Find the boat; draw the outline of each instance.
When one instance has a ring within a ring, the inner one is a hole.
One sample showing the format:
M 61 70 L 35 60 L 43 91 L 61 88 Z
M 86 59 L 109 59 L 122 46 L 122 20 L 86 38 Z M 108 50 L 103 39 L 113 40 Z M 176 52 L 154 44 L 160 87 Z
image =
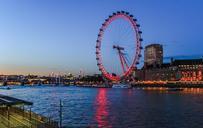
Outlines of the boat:
M 111 87 L 114 88 L 131 88 L 131 85 L 125 84 L 115 84 Z
M 8 87 L 5 89 L 9 90 L 12 88 Z
M 167 91 L 183 91 L 185 89 L 181 88 L 168 88 Z

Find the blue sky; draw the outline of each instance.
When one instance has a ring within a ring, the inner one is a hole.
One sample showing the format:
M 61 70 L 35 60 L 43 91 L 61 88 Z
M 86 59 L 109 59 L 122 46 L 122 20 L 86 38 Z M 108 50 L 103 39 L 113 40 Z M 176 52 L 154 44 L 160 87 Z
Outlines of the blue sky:
M 48 74 L 52 72 L 58 72 L 65 73 L 70 72 L 77 74 L 81 70 L 87 73 L 98 73 L 98 69 L 96 65 L 95 54 L 95 43 L 99 29 L 105 18 L 113 12 L 119 10 L 124 10 L 128 11 L 136 17 L 140 23 L 144 41 L 143 46 L 152 43 L 162 43 L 164 46 L 164 55 L 169 56 L 186 55 L 190 56 L 197 55 L 203 55 L 202 46 L 203 48 L 203 7 L 203 1 L 199 0 L 121 0 L 49 0 L 0 0 L 0 74 L 26 74 L 30 73 L 37 74 Z

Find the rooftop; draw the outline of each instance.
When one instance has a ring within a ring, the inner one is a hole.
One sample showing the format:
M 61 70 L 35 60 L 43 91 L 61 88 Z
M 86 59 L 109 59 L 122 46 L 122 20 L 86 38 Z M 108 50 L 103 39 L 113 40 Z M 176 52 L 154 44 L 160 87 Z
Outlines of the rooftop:
M 0 106 L 6 106 L 21 105 L 34 105 L 32 104 L 34 103 L 30 102 L 23 100 L 8 96 L 2 95 L 0 93 Z
M 162 47 L 162 45 L 160 44 L 151 44 L 149 45 L 148 45 L 144 48 L 155 47 Z
M 174 60 L 172 63 L 175 65 L 188 65 L 199 64 L 203 64 L 203 59 L 183 59 L 185 60 L 181 59 L 179 60 Z

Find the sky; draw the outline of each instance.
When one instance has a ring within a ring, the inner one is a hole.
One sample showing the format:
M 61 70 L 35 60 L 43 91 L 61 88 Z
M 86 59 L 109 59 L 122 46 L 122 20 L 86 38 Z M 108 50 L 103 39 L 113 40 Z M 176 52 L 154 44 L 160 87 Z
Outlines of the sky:
M 66 73 L 70 72 L 74 74 L 79 74 L 80 70 L 86 74 L 91 74 L 98 73 L 95 56 L 95 48 L 97 36 L 99 29 L 106 18 L 115 11 L 122 10 L 128 11 L 136 17 L 141 27 L 143 40 L 143 47 L 151 43 L 161 43 L 164 47 L 164 56 L 203 56 L 202 46 L 203 48 L 203 7 L 203 1 L 199 0 L 0 0 L 0 74 L 36 74 L 47 75 L 53 72 L 62 73 Z

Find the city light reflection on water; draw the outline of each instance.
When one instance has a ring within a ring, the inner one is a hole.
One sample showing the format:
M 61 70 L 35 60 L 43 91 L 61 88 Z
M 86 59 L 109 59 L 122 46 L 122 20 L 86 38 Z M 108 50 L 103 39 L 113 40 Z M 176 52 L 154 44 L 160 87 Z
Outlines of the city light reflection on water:
M 106 118 L 110 115 L 109 114 L 107 107 L 108 107 L 107 100 L 106 89 L 102 89 L 98 90 L 98 93 L 96 97 L 96 104 L 95 102 L 96 106 L 96 113 L 95 117 L 98 124 L 98 127 L 104 127 L 106 126 L 111 127 L 109 123 L 108 122 L 108 118 Z
M 142 90 L 151 91 L 157 91 L 165 93 L 169 92 L 167 93 L 176 92 L 172 90 L 174 89 L 173 88 L 169 88 L 159 87 L 144 87 L 146 88 L 141 88 Z M 194 94 L 203 94 L 203 88 L 177 88 L 180 89 L 179 92 L 185 94 L 183 93 Z
M 144 89 L 140 88 L 134 89 L 114 89 L 90 88 L 68 87 L 60 87 L 38 86 L 33 87 L 23 86 L 13 86 L 10 90 L 4 89 L 0 89 L 0 94 L 3 94 L 12 96 L 26 100 L 31 101 L 34 103 L 32 110 L 37 113 L 50 117 L 55 120 L 59 121 L 59 112 L 58 114 L 59 107 L 58 107 L 60 98 L 62 100 L 64 105 L 63 112 L 63 125 L 70 127 L 78 127 L 82 126 L 87 127 L 107 127 L 109 128 L 114 127 L 118 128 L 131 127 L 135 127 L 144 128 L 153 127 L 158 128 L 156 127 L 182 128 L 180 127 L 189 128 L 202 128 L 203 124 L 202 122 L 203 116 L 203 89 L 197 88 L 190 88 L 184 89 L 180 91 L 170 91 L 165 88 L 152 88 Z
M 182 93 L 186 93 L 197 94 L 203 94 L 203 88 L 185 88 Z

